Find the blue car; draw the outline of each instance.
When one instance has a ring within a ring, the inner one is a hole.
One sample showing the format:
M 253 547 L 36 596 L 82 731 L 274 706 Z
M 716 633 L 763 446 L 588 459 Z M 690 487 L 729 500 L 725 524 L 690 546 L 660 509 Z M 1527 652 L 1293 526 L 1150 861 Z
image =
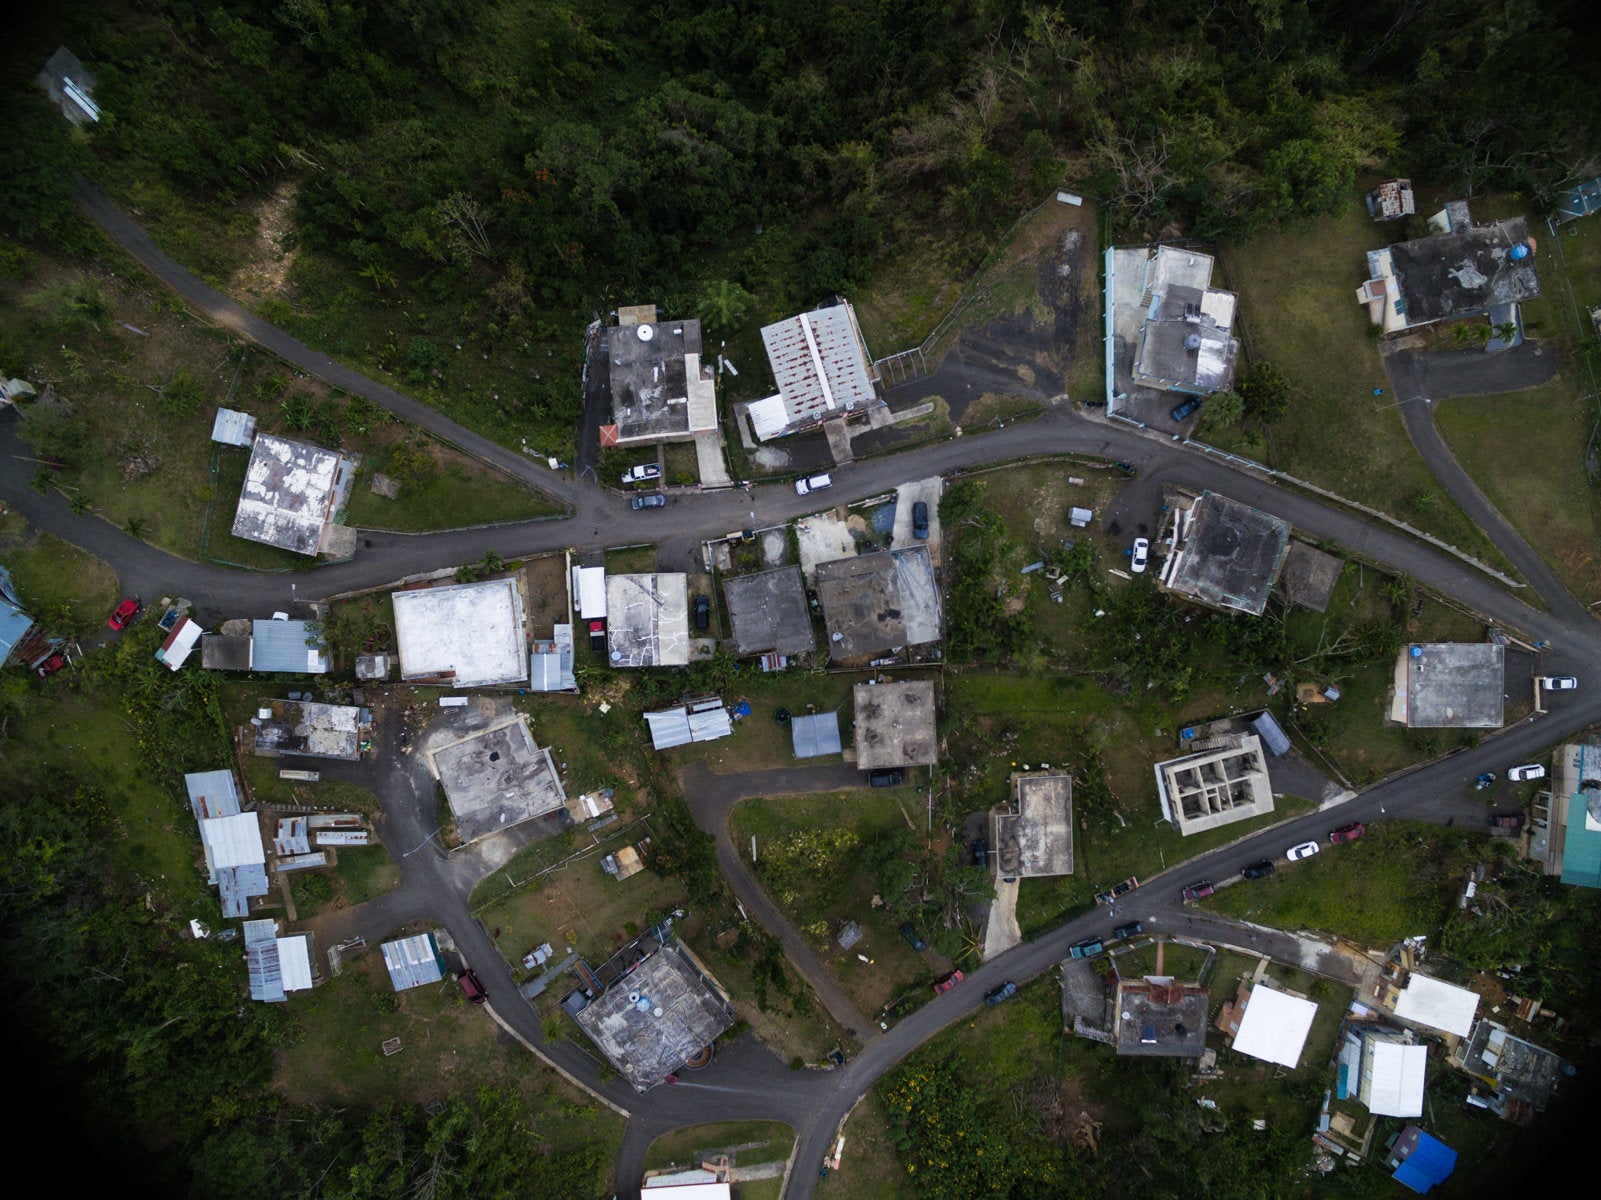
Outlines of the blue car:
M 1199 398 L 1192 398 L 1183 402 L 1172 410 L 1171 417 L 1175 423 L 1182 422 L 1198 410 L 1202 402 Z
M 1007 981 L 986 993 L 985 998 L 986 1005 L 995 1006 L 1015 996 L 1017 992 L 1017 985 L 1012 981 Z

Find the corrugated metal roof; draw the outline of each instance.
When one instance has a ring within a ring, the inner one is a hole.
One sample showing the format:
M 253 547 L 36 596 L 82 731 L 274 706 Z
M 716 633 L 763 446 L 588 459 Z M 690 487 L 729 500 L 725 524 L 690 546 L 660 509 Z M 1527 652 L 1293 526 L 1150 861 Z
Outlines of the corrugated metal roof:
M 688 720 L 694 741 L 706 741 L 728 736 L 733 732 L 728 710 L 719 704 L 718 707 L 689 712 Z
M 239 813 L 231 816 L 209 818 L 201 822 L 201 835 L 206 847 L 208 860 L 214 868 L 219 869 L 265 863 L 265 854 L 260 834 L 258 819 L 254 813 Z
M 252 667 L 256 671 L 310 674 L 326 673 L 329 667 L 325 643 L 318 628 L 308 621 L 271 619 L 253 621 Z
M 842 753 L 842 746 L 837 712 L 827 712 L 792 718 L 791 726 L 793 747 L 796 757 L 805 758 Z
M 277 935 L 277 922 L 270 919 L 243 922 L 250 995 L 253 999 L 266 1002 L 283 1002 L 287 999 L 284 989 Z
M 426 933 L 381 944 L 380 948 L 394 988 L 399 991 L 436 982 L 443 978 L 444 970 L 434 933 Z
M 17 643 L 25 637 L 34 624 L 33 620 L 22 608 L 20 600 L 16 595 L 8 572 L 0 566 L 0 663 L 4 663 Z
M 568 624 L 554 625 L 552 641 L 536 643 L 530 658 L 530 689 L 537 691 L 573 691 L 578 687 L 573 672 L 573 649 L 572 626 Z
M 786 425 L 793 426 L 859 410 L 877 398 L 867 367 L 868 359 L 848 306 L 842 304 L 803 314 L 763 328 L 761 333 L 786 412 Z
M 1370 1046 L 1371 1081 L 1368 1093 L 1368 1107 L 1373 1114 L 1401 1117 L 1414 1117 L 1422 1114 L 1427 1063 L 1427 1047 L 1422 1045 L 1403 1045 L 1390 1042 L 1376 1042 Z
M 202 627 L 187 616 L 179 617 L 174 627 L 154 656 L 175 672 L 182 666 L 205 631 Z
M 224 868 L 216 871 L 216 881 L 219 891 L 223 915 L 228 918 L 240 918 L 248 916 L 248 898 L 268 894 L 269 886 L 264 864 L 251 864 L 232 868 Z
M 786 431 L 788 420 L 782 395 L 774 395 L 750 403 L 747 410 L 757 440 L 767 440 L 778 436 Z
M 311 848 L 309 838 L 306 818 L 302 816 L 280 819 L 277 834 L 274 839 L 274 853 L 279 856 L 285 856 L 309 853 Z
M 276 944 L 284 990 L 290 992 L 310 989 L 315 981 L 311 957 L 311 939 L 309 935 L 301 934 L 276 939 Z
M 683 707 L 642 714 L 650 728 L 654 749 L 663 750 L 696 741 L 708 741 L 727 736 L 733 731 L 727 708 L 718 699 L 709 703 L 699 703 L 690 707 Z
M 208 818 L 231 816 L 240 813 L 241 809 L 238 791 L 232 772 L 227 769 L 186 774 L 184 778 L 191 808 L 197 821 L 203 821 Z
M 222 443 L 248 448 L 252 446 L 256 428 L 256 418 L 251 414 L 219 407 L 214 423 L 211 440 Z

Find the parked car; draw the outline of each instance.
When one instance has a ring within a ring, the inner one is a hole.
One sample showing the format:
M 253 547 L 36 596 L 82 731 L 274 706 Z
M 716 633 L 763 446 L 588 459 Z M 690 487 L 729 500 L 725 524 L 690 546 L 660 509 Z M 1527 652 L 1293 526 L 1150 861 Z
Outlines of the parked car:
M 1198 410 L 1202 402 L 1200 398 L 1190 398 L 1174 408 L 1171 412 L 1171 419 L 1176 423 L 1182 422 Z
M 664 507 L 667 501 L 665 494 L 659 493 L 636 495 L 631 498 L 631 508 L 636 511 Z
M 948 991 L 964 980 L 964 973 L 960 970 L 955 970 L 941 976 L 935 980 L 933 986 L 936 993 L 943 993 Z
M 1497 829 L 1514 830 L 1521 829 L 1525 822 L 1525 816 L 1521 813 L 1504 813 L 1499 812 L 1492 814 L 1490 820 L 1491 826 Z
M 1546 776 L 1546 768 L 1540 764 L 1526 764 L 1511 767 L 1506 774 L 1509 781 L 1516 782 L 1541 779 Z
M 1574 690 L 1578 688 L 1578 679 L 1573 676 L 1546 676 L 1538 678 L 1539 687 L 1551 691 Z
M 590 650 L 596 653 L 605 654 L 607 650 L 606 625 L 604 619 L 592 619 L 587 622 L 587 628 Z
M 626 485 L 659 478 L 661 474 L 661 466 L 656 463 L 647 463 L 633 466 L 623 473 L 621 480 L 622 484 Z
M 709 599 L 706 595 L 702 594 L 695 597 L 693 609 L 693 617 L 695 628 L 700 631 L 705 631 L 709 628 L 710 612 L 710 604 Z
M 1183 888 L 1182 897 L 1184 901 L 1189 902 L 1208 897 L 1214 894 L 1214 886 L 1210 880 L 1202 880 Z
M 474 1004 L 484 1004 L 487 1000 L 487 994 L 473 969 L 467 969 L 457 974 L 457 981 L 465 997 Z
M 138 597 L 123 599 L 107 621 L 108 628 L 114 631 L 119 631 L 123 629 L 137 617 L 142 607 Z
M 1113 928 L 1112 937 L 1116 940 L 1122 940 L 1140 935 L 1143 931 L 1143 924 L 1139 921 L 1135 921 Z
M 1095 897 L 1095 903 L 1107 905 L 1112 904 L 1119 897 L 1139 887 L 1140 883 L 1138 877 L 1131 876 L 1103 892 L 1098 893 Z
M 1242 877 L 1247 880 L 1255 880 L 1264 878 L 1274 875 L 1276 871 L 1274 864 L 1268 860 L 1262 860 L 1243 868 Z
M 988 858 L 989 850 L 987 839 L 979 838 L 972 843 L 972 862 L 975 867 L 983 868 L 988 866 Z
M 1339 844 L 1356 840 L 1365 834 L 1365 826 L 1360 823 L 1354 823 L 1329 832 L 1329 839 L 1332 844 Z
M 1139 537 L 1134 540 L 1131 555 L 1131 571 L 1136 574 L 1145 572 L 1147 566 L 1149 553 L 1149 542 L 1147 538 Z
M 915 927 L 910 923 L 903 923 L 899 928 L 899 933 L 914 951 L 922 951 L 926 948 L 926 944 L 917 933 Z
M 38 676 L 42 678 L 54 673 L 67 665 L 68 659 L 60 652 L 53 652 L 36 664 L 35 669 Z
M 1005 981 L 985 994 L 985 1003 L 990 1006 L 995 1006 L 1011 998 L 1017 994 L 1017 985 L 1012 981 Z
M 1100 954 L 1105 950 L 1102 940 L 1096 936 L 1082 940 L 1070 947 L 1070 956 L 1074 958 L 1090 958 Z
M 918 501 L 913 504 L 912 521 L 914 537 L 918 539 L 927 539 L 929 535 L 928 504 L 922 501 Z
M 795 480 L 795 489 L 798 495 L 803 495 L 832 487 L 831 475 L 826 472 Z
M 877 788 L 899 786 L 903 781 L 903 773 L 898 769 L 877 769 L 869 772 L 868 777 L 869 786 Z
M 1317 854 L 1321 848 L 1316 841 L 1310 841 L 1293 846 L 1286 851 L 1286 858 L 1292 862 L 1309 858 Z

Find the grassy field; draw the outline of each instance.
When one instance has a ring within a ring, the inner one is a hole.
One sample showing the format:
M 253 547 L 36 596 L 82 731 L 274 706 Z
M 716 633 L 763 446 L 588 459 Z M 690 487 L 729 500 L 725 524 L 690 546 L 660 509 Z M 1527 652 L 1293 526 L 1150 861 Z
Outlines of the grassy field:
M 550 499 L 460 455 L 430 444 L 429 455 L 436 463 L 402 486 L 398 498 L 392 500 L 371 491 L 371 470 L 364 468 L 355 482 L 345 523 L 365 529 L 407 532 L 419 532 L 527 520 L 553 515 L 563 510 Z
M 1489 541 L 1440 490 L 1409 441 L 1391 397 L 1367 310 L 1355 301 L 1355 291 L 1367 276 L 1365 252 L 1386 244 L 1394 230 L 1374 224 L 1358 202 L 1341 214 L 1261 233 L 1244 246 L 1220 249 L 1221 285 L 1239 293 L 1243 357 L 1277 363 L 1298 391 L 1284 418 L 1272 427 L 1266 446 L 1241 448 L 1296 476 L 1404 519 L 1472 554 L 1499 561 Z M 1374 388 L 1386 388 L 1385 396 L 1373 396 Z
M 108 564 L 49 533 L 34 531 L 21 516 L 10 512 L 0 515 L 0 564 L 6 567 L 28 612 L 57 636 L 90 636 L 105 632 L 105 622 L 119 599 L 117 575 Z
M 677 1166 L 687 1169 L 706 1159 L 727 1153 L 735 1166 L 743 1166 L 786 1161 L 794 1144 L 795 1135 L 788 1125 L 772 1121 L 744 1121 L 690 1126 L 675 1130 L 656 1139 L 647 1151 L 644 1165 L 647 1171 Z
M 852 1111 L 843 1127 L 846 1145 L 839 1169 L 833 1170 L 816 1184 L 816 1194 L 826 1200 L 854 1200 L 858 1197 L 871 1197 L 875 1200 L 917 1200 L 918 1194 L 893 1142 L 884 1105 L 875 1092 L 868 1092 Z M 810 1164 L 797 1164 L 798 1171 Z

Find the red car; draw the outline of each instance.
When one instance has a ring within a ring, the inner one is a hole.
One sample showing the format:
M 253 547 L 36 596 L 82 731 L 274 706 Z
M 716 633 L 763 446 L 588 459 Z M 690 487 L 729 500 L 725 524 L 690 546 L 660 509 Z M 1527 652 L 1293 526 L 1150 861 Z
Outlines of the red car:
M 138 598 L 129 598 L 122 601 L 107 621 L 108 627 L 114 631 L 119 631 L 125 628 L 139 613 L 142 607 Z
M 39 677 L 44 678 L 66 666 L 68 661 L 62 653 L 56 652 L 41 660 L 36 666 L 36 672 Z
M 1329 832 L 1329 839 L 1331 843 L 1338 844 L 1356 840 L 1364 835 L 1365 827 L 1360 823 L 1355 823 Z
M 950 990 L 964 979 L 963 971 L 955 970 L 940 977 L 934 982 L 933 986 L 936 993 L 943 993 Z

